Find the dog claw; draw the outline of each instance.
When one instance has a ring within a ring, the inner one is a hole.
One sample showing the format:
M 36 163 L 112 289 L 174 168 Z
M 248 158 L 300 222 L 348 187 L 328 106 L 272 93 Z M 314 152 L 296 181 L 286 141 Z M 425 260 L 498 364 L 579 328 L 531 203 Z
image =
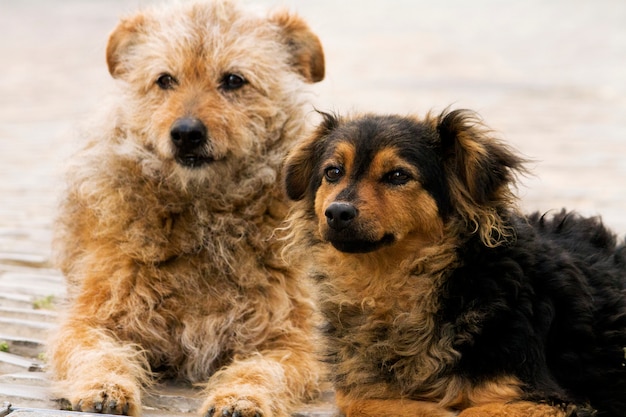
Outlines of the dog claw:
M 108 407 L 107 407 L 109 411 L 108 413 L 111 414 L 118 414 L 116 411 L 117 405 L 117 401 L 115 400 L 111 400 L 108 405 Z
M 228 408 L 224 408 L 221 413 L 221 417 L 242 417 L 243 415 L 242 411 L 236 409 Z M 216 408 L 212 407 L 205 413 L 204 417 L 213 417 Z M 262 417 L 262 413 L 258 412 L 255 412 L 254 417 Z
M 106 398 L 103 400 L 94 401 L 91 406 L 85 408 L 85 404 L 83 400 L 79 400 L 79 401 L 71 405 L 71 410 L 79 412 L 89 412 L 101 414 L 127 415 L 131 405 L 127 402 L 122 401 L 121 406 L 119 401 L 114 399 L 108 400 L 108 402 Z M 206 417 L 213 417 L 207 414 Z

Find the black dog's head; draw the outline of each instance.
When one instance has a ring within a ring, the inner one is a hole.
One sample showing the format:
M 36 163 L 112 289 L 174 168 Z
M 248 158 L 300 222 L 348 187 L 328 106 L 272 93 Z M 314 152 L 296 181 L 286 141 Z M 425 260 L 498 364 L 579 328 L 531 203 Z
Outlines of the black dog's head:
M 522 170 L 523 161 L 500 142 L 489 136 L 474 113 L 463 109 L 420 120 L 410 117 L 368 115 L 348 120 L 323 113 L 324 120 L 312 137 L 299 144 L 288 157 L 285 166 L 285 180 L 287 195 L 294 200 L 302 200 L 310 213 L 316 217 L 319 237 L 342 252 L 365 253 L 400 242 L 415 242 L 419 245 L 438 241 L 445 233 L 466 234 L 478 233 L 486 245 L 495 246 L 509 234 L 501 216 L 509 209 L 514 199 L 509 187 L 517 170 Z

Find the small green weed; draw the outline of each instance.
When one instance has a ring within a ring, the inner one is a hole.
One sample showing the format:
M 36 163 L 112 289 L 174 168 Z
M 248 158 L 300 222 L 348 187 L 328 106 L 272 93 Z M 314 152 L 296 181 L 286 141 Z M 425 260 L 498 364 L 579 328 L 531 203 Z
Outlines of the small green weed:
M 52 309 L 53 307 L 54 301 L 54 297 L 53 295 L 49 295 L 47 296 L 42 298 L 36 299 L 33 303 L 33 308 L 36 309 Z

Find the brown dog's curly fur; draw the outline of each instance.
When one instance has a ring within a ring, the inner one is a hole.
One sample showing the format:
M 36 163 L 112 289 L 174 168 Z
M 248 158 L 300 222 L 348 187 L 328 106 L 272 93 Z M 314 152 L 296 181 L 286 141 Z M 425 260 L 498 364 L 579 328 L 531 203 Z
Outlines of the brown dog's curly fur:
M 123 20 L 110 36 L 107 51 L 107 66 L 121 88 L 109 114 L 87 132 L 86 142 L 70 162 L 67 192 L 61 206 L 54 243 L 59 265 L 68 280 L 69 306 L 59 329 L 50 342 L 49 361 L 59 394 L 70 401 L 74 410 L 136 415 L 141 413 L 141 389 L 156 378 L 169 377 L 207 384 L 202 415 L 286 417 L 295 404 L 316 392 L 321 369 L 316 355 L 315 306 L 312 288 L 280 259 L 281 244 L 272 235 L 286 216 L 286 202 L 278 180 L 283 156 L 304 128 L 304 83 L 320 81 L 324 75 L 324 56 L 318 39 L 300 18 L 283 11 L 264 17 L 242 11 L 227 0 L 148 9 Z
M 319 280 L 321 305 L 326 321 L 327 350 L 339 407 L 348 417 L 401 416 L 414 417 L 483 416 L 536 417 L 583 416 L 622 417 L 626 415 L 626 247 L 595 218 L 585 218 L 563 211 L 552 216 L 518 213 L 512 188 L 517 174 L 524 172 L 523 159 L 491 134 L 474 112 L 457 110 L 423 118 L 374 115 L 350 118 L 327 115 L 315 134 L 295 147 L 285 163 L 286 193 L 296 202 L 289 220 L 290 257 L 310 256 L 312 275 Z

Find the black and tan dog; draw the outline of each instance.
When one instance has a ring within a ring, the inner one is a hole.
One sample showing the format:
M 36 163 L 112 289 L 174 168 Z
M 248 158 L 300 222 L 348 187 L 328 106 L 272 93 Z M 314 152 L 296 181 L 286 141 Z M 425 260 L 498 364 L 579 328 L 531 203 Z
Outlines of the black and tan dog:
M 326 115 L 315 134 L 292 151 L 284 167 L 287 194 L 297 202 L 290 218 L 291 252 L 306 251 L 315 260 L 311 270 L 319 278 L 338 405 L 347 416 L 518 416 L 626 416 L 626 247 L 597 220 L 562 211 L 553 215 L 519 215 L 511 188 L 525 161 L 492 136 L 473 112 L 458 110 L 424 118 L 368 115 L 352 119 Z

